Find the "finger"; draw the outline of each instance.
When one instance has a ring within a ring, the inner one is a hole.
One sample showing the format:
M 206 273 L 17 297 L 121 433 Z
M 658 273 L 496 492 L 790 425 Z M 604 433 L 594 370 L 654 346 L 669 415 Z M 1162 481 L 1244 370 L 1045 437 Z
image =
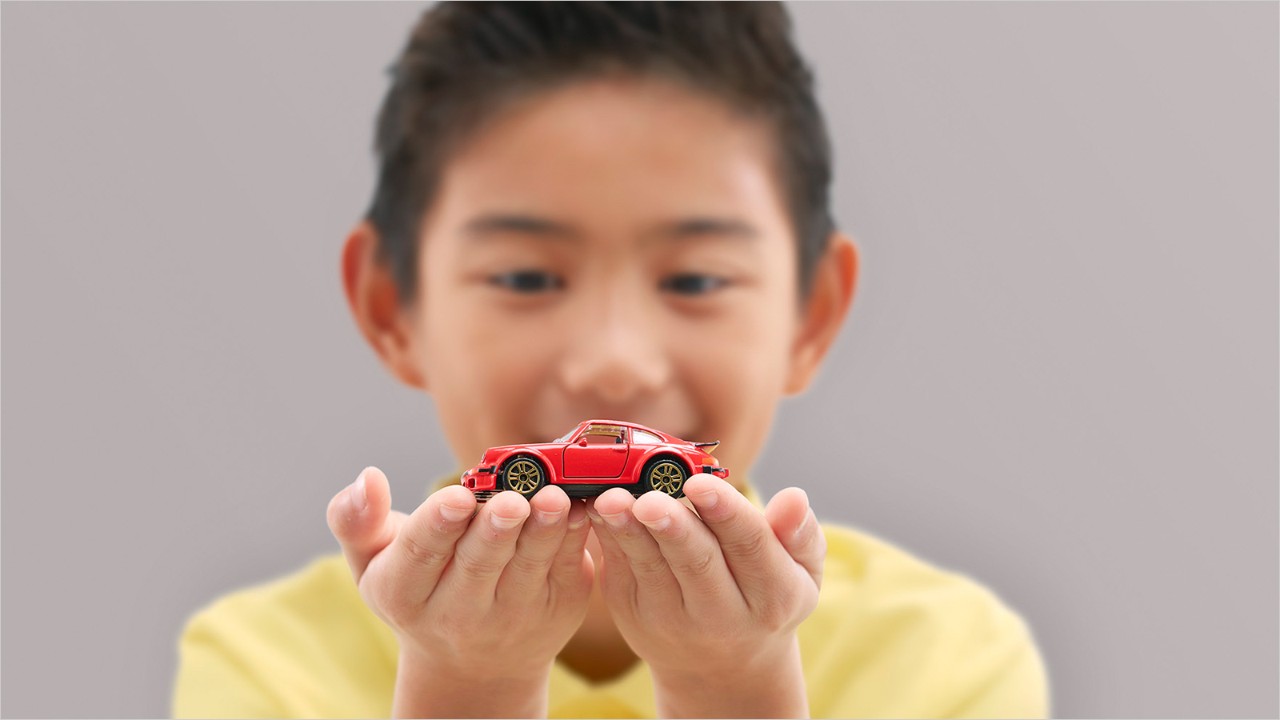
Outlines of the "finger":
M 376 467 L 367 467 L 360 473 L 355 481 L 334 496 L 329 503 L 326 514 L 330 530 L 340 544 L 354 579 L 358 585 L 371 559 L 393 541 L 405 517 L 402 513 L 390 511 L 391 501 L 389 485 L 386 476 Z
M 680 586 L 654 538 L 631 512 L 636 499 L 626 490 L 614 488 L 597 497 L 594 504 L 595 515 L 592 519 L 598 536 L 605 534 L 612 538 L 625 556 L 638 590 L 666 606 L 674 605 L 678 607 L 682 601 Z
M 648 530 L 657 543 L 674 576 L 679 583 L 686 603 L 693 607 L 722 609 L 734 607 L 745 608 L 745 601 L 723 557 L 718 539 L 693 511 L 680 502 L 663 493 L 649 492 L 637 499 L 633 506 L 633 514 Z
M 500 577 L 497 590 L 498 597 L 513 594 L 516 598 L 528 597 L 546 586 L 548 572 L 567 530 L 567 518 L 570 508 L 570 501 L 562 489 L 553 485 L 544 486 L 529 502 L 530 512 L 528 520 L 523 524 L 514 553 Z
M 773 497 L 765 509 L 766 520 L 783 546 L 791 556 L 810 576 L 817 587 L 821 587 L 822 572 L 826 551 L 825 535 L 815 516 L 806 494 L 802 489 L 793 487 L 782 490 Z
M 529 502 L 519 493 L 509 490 L 501 492 L 486 502 L 480 509 L 470 527 L 457 542 L 453 559 L 441 581 L 441 590 L 471 602 L 489 603 L 494 599 L 497 584 L 505 568 L 515 553 L 517 541 L 530 512 Z
M 760 510 L 735 488 L 723 480 L 709 474 L 696 474 L 685 482 L 685 494 L 690 497 L 702 520 L 718 539 L 723 554 L 731 572 L 749 605 L 754 606 L 770 597 L 771 587 L 782 564 L 791 562 Z
M 575 501 L 571 503 L 566 519 L 566 532 L 556 553 L 549 575 L 550 584 L 559 596 L 571 601 L 577 600 L 590 592 L 594 573 L 594 566 L 586 547 L 590 526 L 584 503 Z
M 601 581 L 601 586 L 606 598 L 615 596 L 630 598 L 635 598 L 636 581 L 631 571 L 627 557 L 611 533 L 599 529 L 594 535 L 600 547 L 601 557 L 594 559 L 600 562 L 594 567 Z M 588 520 L 588 529 L 593 529 L 601 525 L 602 520 L 594 508 L 597 498 L 586 499 L 584 507 Z
M 474 495 L 461 485 L 451 485 L 440 489 L 431 495 L 405 519 L 392 545 L 385 562 L 388 602 L 420 603 L 431 595 L 454 554 L 457 541 L 468 528 L 476 506 Z

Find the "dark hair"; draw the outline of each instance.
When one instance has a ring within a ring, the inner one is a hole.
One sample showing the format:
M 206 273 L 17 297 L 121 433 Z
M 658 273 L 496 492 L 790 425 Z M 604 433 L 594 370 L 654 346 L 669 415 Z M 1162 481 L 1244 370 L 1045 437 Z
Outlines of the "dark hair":
M 380 163 L 375 194 L 366 216 L 381 236 L 378 259 L 391 267 L 403 305 L 409 305 L 416 292 L 419 226 L 433 199 L 451 151 L 498 106 L 558 85 L 610 73 L 667 77 L 720 98 L 739 111 L 768 120 L 777 139 L 777 162 L 797 243 L 800 296 L 808 294 L 813 272 L 835 226 L 829 211 L 830 147 L 821 112 L 813 96 L 813 76 L 792 43 L 790 17 L 780 3 L 660 2 L 496 2 L 464 3 L 444 2 L 427 9 L 413 30 L 405 49 L 389 70 L 391 85 L 378 116 L 375 147 Z

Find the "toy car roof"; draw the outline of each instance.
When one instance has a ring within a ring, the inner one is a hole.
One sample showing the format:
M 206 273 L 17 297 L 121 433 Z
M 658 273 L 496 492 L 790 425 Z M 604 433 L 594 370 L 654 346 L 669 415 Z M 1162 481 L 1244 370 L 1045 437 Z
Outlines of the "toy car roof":
M 638 423 L 632 422 L 601 418 L 582 421 L 578 426 L 580 428 L 587 425 L 594 424 L 624 426 L 642 430 L 656 435 L 669 442 L 690 442 L 676 436 Z

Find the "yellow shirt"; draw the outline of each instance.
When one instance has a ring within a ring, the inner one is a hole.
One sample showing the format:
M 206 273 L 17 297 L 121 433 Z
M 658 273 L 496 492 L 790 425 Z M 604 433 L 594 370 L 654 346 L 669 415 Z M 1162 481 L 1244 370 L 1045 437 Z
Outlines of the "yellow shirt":
M 797 630 L 812 717 L 1047 717 L 1049 706 L 1047 679 L 1040 654 L 1025 622 L 985 588 L 964 576 L 933 567 L 880 539 L 852 528 L 822 523 L 829 547 L 817 609 Z M 182 632 L 172 710 L 175 717 L 388 717 L 391 710 L 398 653 L 396 636 L 364 605 L 341 553 L 318 558 L 290 576 L 229 594 L 194 614 Z M 594 685 L 557 661 L 549 678 L 549 717 L 656 717 L 649 667 L 641 661 L 620 678 Z M 744 492 L 759 507 L 759 498 L 749 485 Z

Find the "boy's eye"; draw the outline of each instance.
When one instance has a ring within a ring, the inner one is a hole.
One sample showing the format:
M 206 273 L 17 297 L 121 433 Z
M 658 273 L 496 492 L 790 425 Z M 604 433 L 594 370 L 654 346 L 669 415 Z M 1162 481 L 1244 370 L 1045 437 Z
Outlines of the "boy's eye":
M 662 289 L 681 294 L 689 295 L 706 294 L 729 284 L 726 278 L 696 273 L 680 273 L 665 278 L 661 284 Z
M 562 288 L 564 284 L 562 279 L 552 273 L 536 270 L 519 270 L 492 275 L 488 280 L 491 284 L 520 293 L 539 293 Z

